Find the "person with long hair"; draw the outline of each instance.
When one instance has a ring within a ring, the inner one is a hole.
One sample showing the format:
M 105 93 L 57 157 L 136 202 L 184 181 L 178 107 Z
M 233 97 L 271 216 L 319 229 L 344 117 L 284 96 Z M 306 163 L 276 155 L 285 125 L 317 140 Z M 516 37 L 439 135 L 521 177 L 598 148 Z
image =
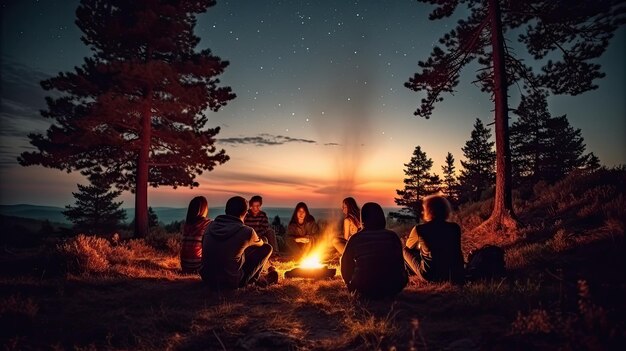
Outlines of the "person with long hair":
M 286 243 L 289 253 L 297 255 L 303 255 L 307 253 L 313 245 L 316 238 L 319 232 L 319 227 L 316 222 L 314 217 L 311 215 L 307 205 L 303 202 L 299 202 L 296 206 L 293 213 L 287 229 Z
M 201 196 L 197 196 L 190 201 L 183 229 L 181 251 L 180 256 L 182 272 L 187 273 L 198 273 L 201 267 L 202 261 L 202 242 L 205 230 L 211 221 L 208 217 L 208 203 L 205 197 Z
M 405 268 L 402 251 L 402 243 L 397 234 L 393 231 L 386 229 L 386 221 L 384 213 L 380 205 L 369 201 L 361 208 L 361 215 L 362 229 L 350 237 L 340 260 L 341 275 L 349 291 L 367 298 L 376 299 L 394 296 L 404 289 L 408 282 L 408 276 Z
M 333 245 L 337 251 L 341 254 L 343 254 L 346 244 L 349 238 L 354 234 L 361 228 L 360 215 L 360 209 L 357 204 L 355 199 L 351 197 L 346 197 L 342 202 L 342 210 L 344 215 L 343 226 L 343 236 L 333 238 Z
M 408 237 L 403 251 L 405 262 L 412 272 L 424 281 L 448 281 L 460 284 L 464 279 L 464 263 L 461 245 L 461 230 L 459 224 L 448 221 L 451 211 L 451 205 L 445 197 L 437 195 L 432 195 L 422 199 L 424 223 L 413 227 Z

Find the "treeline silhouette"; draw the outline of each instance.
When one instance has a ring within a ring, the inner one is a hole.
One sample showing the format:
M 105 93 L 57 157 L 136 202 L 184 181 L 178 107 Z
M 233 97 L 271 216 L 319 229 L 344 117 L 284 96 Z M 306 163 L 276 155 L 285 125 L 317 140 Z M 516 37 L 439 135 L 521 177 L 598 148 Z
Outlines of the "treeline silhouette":
M 601 167 L 599 158 L 592 153 L 585 153 L 586 147 L 581 131 L 571 126 L 566 115 L 554 117 L 549 113 L 545 94 L 539 91 L 523 97 L 518 107 L 513 111 L 517 118 L 512 124 L 510 132 L 511 140 L 512 175 L 514 188 L 520 196 L 528 196 L 537 183 L 553 184 L 575 171 L 592 171 Z M 431 171 L 433 160 L 417 145 L 409 162 L 405 164 L 404 188 L 396 190 L 398 197 L 394 199 L 396 204 L 402 207 L 401 211 L 390 213 L 391 217 L 401 221 L 420 221 L 422 208 L 422 199 L 430 194 L 441 193 L 447 197 L 455 207 L 468 203 L 493 197 L 496 171 L 495 167 L 496 155 L 491 130 L 477 118 L 469 138 L 461 149 L 464 159 L 460 161 L 461 168 L 457 177 L 454 155 L 448 151 L 442 170 L 443 179 Z

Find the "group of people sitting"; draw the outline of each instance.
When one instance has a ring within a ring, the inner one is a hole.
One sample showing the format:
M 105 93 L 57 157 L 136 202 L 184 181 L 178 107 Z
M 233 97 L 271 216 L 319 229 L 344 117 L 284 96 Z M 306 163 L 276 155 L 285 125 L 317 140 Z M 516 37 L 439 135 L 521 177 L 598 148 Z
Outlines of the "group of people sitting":
M 381 298 L 396 295 L 408 284 L 408 275 L 415 275 L 422 281 L 448 281 L 461 284 L 464 274 L 464 263 L 461 247 L 461 231 L 457 223 L 447 222 L 451 211 L 450 203 L 443 196 L 430 196 L 423 200 L 424 223 L 413 227 L 404 245 L 397 233 L 387 229 L 384 211 L 378 203 L 369 202 L 359 208 L 354 198 L 348 197 L 341 202 L 344 216 L 342 235 L 332 239 L 333 246 L 341 256 L 340 261 L 341 275 L 349 291 L 370 298 Z M 320 228 L 304 202 L 298 203 L 293 213 L 285 236 L 277 238 L 265 212 L 261 210 L 263 199 L 259 196 L 253 196 L 249 202 L 237 195 L 226 202 L 225 214 L 217 216 L 212 222 L 208 217 L 208 204 L 206 198 L 199 196 L 190 202 L 183 231 L 181 266 L 184 273 L 199 273 L 202 279 L 213 289 L 234 289 L 255 283 L 261 285 L 278 282 L 278 276 L 272 266 L 265 278 L 260 275 L 272 253 L 280 249 L 300 257 L 320 241 Z

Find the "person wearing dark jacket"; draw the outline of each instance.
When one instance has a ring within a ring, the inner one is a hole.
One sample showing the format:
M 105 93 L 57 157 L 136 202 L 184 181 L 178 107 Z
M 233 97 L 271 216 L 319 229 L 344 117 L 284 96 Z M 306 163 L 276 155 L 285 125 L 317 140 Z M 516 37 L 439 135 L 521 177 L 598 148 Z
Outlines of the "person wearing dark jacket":
M 367 298 L 378 299 L 397 295 L 409 282 L 402 255 L 402 244 L 397 234 L 390 230 L 385 229 L 386 223 L 384 212 L 379 204 L 370 202 L 362 206 L 361 213 L 361 221 L 363 229 L 352 235 L 347 242 L 340 263 L 342 277 L 350 292 L 355 292 Z
M 262 269 L 272 252 L 272 247 L 262 241 L 253 229 L 243 224 L 243 220 L 248 209 L 247 201 L 241 197 L 237 196 L 229 199 L 226 204 L 225 215 L 218 216 L 207 228 L 203 241 L 202 267 L 200 273 L 203 280 L 213 289 L 219 290 L 224 289 L 234 289 L 245 286 L 258 280 Z
M 301 256 L 305 256 L 314 245 L 320 230 L 314 218 L 310 213 L 308 207 L 304 202 L 301 202 L 296 205 L 287 229 L 287 234 L 285 239 L 287 248 L 290 254 Z
M 403 250 L 405 261 L 410 270 L 422 280 L 438 282 L 449 281 L 459 285 L 464 279 L 464 262 L 461 247 L 461 230 L 458 224 L 447 221 L 451 211 L 450 205 L 445 197 L 434 195 L 424 198 L 423 203 L 423 213 L 425 223 L 414 227 L 410 233 Z

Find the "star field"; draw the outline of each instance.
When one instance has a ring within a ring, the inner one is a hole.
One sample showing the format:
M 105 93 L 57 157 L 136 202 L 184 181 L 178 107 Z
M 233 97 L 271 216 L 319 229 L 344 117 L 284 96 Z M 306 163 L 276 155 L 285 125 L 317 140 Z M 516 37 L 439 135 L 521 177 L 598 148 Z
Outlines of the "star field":
M 210 48 L 214 54 L 231 63 L 220 78 L 221 84 L 231 87 L 238 97 L 218 112 L 209 114 L 209 125 L 223 128 L 217 138 L 233 141 L 219 144 L 231 157 L 231 161 L 200 177 L 201 188 L 192 190 L 160 188 L 150 192 L 149 200 L 152 205 L 185 206 L 190 196 L 201 191 L 214 203 L 220 203 L 233 193 L 251 194 L 263 188 L 271 205 L 292 205 L 298 199 L 306 199 L 315 207 L 335 202 L 327 190 L 333 186 L 335 196 L 351 195 L 392 205 L 396 189 L 402 186 L 402 168 L 417 144 L 435 161 L 433 170 L 438 172 L 447 152 L 452 152 L 460 169 L 461 147 L 468 138 L 476 117 L 489 124 L 492 108 L 489 97 L 472 84 L 476 66 L 465 68 L 458 90 L 437 106 L 431 120 L 418 119 L 412 115 L 422 97 L 403 87 L 404 82 L 418 70 L 417 61 L 425 60 L 440 37 L 454 26 L 457 17 L 444 21 L 428 21 L 429 6 L 410 0 L 363 1 L 219 1 L 198 18 L 196 33 L 201 39 L 198 49 Z M 2 186 L 0 204 L 11 204 L 20 202 L 62 205 L 69 203 L 77 182 L 85 182 L 79 175 L 17 165 L 14 158 L 29 147 L 26 133 L 46 130 L 50 122 L 39 116 L 38 110 L 45 107 L 44 95 L 37 82 L 61 71 L 70 71 L 90 53 L 80 40 L 80 32 L 74 23 L 74 11 L 79 1 L 50 1 L 9 1 L 2 4 L 2 90 L 0 174 L 3 184 L 19 179 L 36 181 L 44 176 L 57 185 L 44 200 L 38 201 L 39 192 L 26 188 Z M 625 82 L 625 32 L 622 28 L 600 62 L 608 76 L 599 82 L 600 89 L 577 97 L 553 97 L 548 101 L 552 115 L 566 114 L 574 127 L 581 128 L 589 151 L 593 151 L 607 166 L 626 163 L 626 107 L 623 102 Z M 519 101 L 518 93 L 511 88 L 511 107 Z

